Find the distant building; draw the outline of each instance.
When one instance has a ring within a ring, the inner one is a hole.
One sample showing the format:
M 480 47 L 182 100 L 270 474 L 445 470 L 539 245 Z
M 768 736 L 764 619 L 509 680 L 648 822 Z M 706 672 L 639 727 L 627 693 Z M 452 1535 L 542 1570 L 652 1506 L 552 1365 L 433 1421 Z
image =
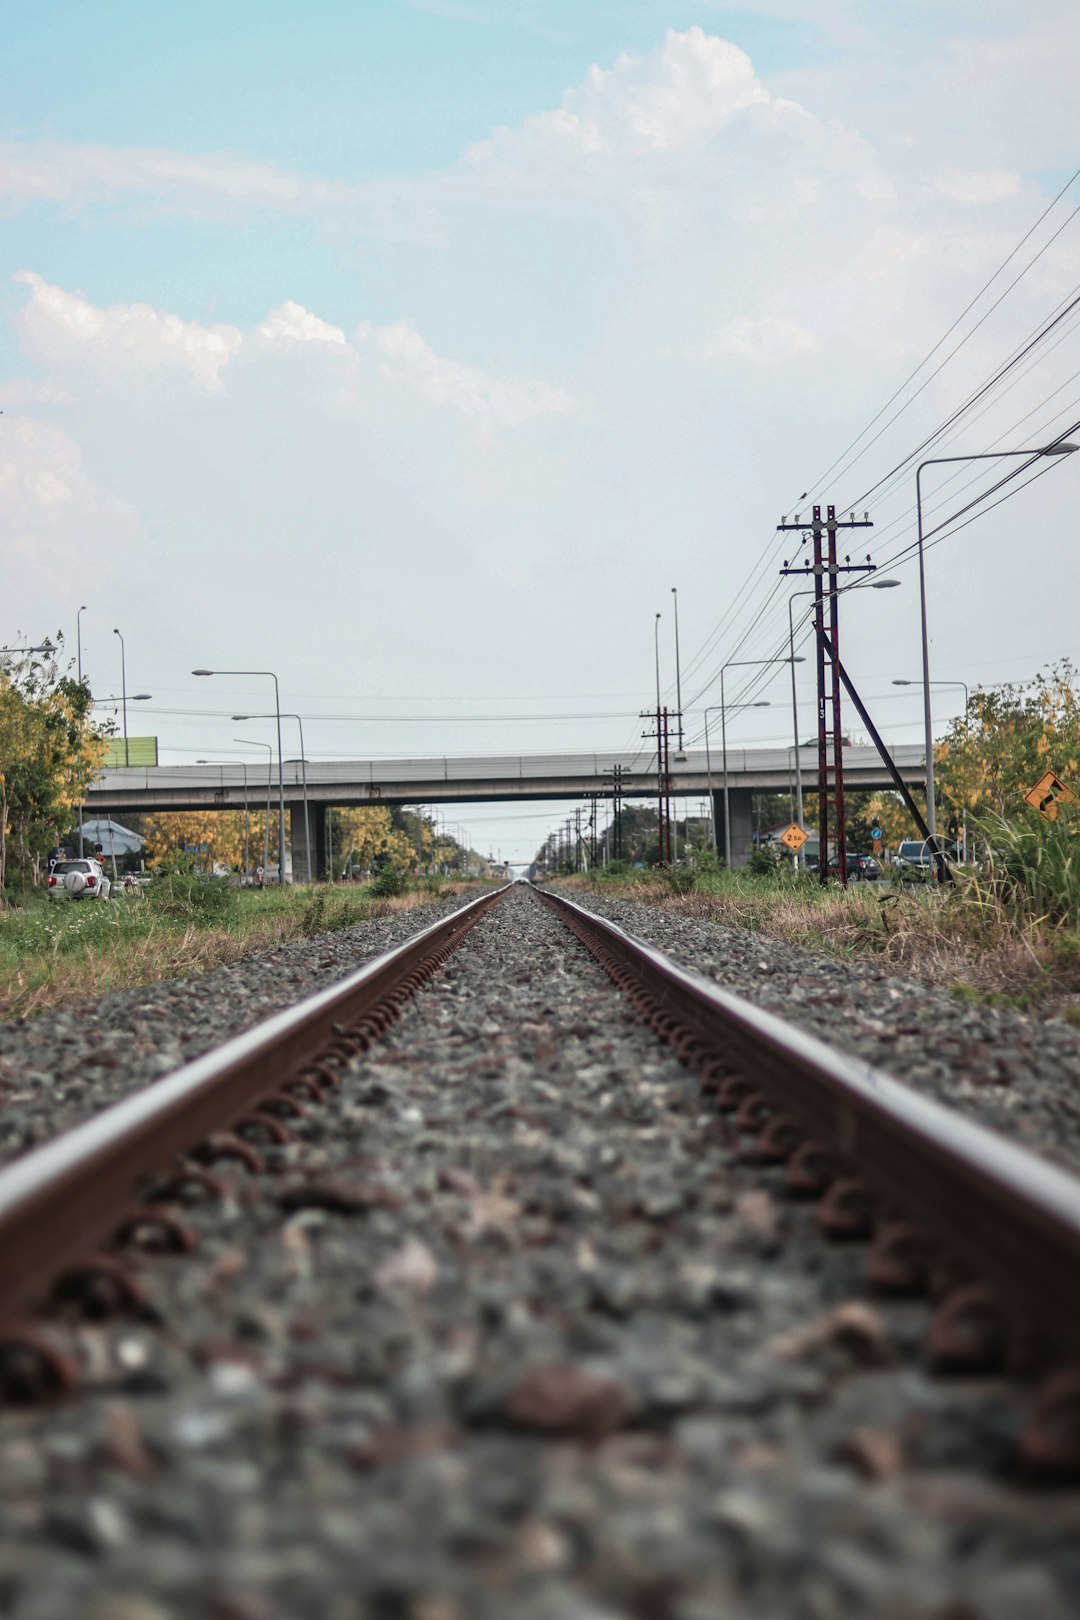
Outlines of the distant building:
M 118 858 L 141 854 L 145 842 L 139 835 L 108 818 L 91 818 L 84 821 L 82 835 L 84 848 L 93 851 L 99 844 L 107 857 L 115 853 Z M 65 841 L 72 849 L 78 849 L 78 834 L 77 830 Z

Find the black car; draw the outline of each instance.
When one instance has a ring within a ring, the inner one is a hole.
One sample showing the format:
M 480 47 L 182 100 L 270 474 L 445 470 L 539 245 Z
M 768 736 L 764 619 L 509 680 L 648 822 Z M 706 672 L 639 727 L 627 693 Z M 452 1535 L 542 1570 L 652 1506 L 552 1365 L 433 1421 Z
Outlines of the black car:
M 848 851 L 846 855 L 847 873 L 849 880 L 875 881 L 882 876 L 882 868 L 873 856 Z M 839 876 L 839 856 L 833 855 L 829 861 L 828 869 L 831 876 Z

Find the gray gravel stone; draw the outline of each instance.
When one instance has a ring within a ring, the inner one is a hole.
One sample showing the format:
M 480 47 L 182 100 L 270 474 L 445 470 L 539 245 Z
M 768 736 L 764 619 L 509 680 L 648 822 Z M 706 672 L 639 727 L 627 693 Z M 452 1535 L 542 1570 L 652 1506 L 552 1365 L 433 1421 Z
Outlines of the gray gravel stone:
M 15 1156 L 116 1101 L 348 973 L 465 903 L 452 898 L 283 945 L 193 977 L 117 992 L 90 1004 L 54 1009 L 0 1025 L 0 1161 Z
M 682 917 L 663 907 L 575 891 L 567 896 L 736 994 L 952 1106 L 1073 1171 L 1080 1172 L 1080 1030 L 1059 1019 L 1040 1019 L 1009 1008 L 984 1006 L 958 999 L 944 990 L 890 975 L 873 961 L 841 960 L 714 922 Z
M 0 1597 L 16 1618 L 108 1616 L 111 1593 L 139 1620 L 315 1616 L 315 1620 L 691 1620 L 879 1616 L 884 1620 L 998 1616 L 1003 1593 L 1045 1620 L 1076 1611 L 1080 1495 L 1026 1492 L 1010 1475 L 1000 1436 L 1021 1411 L 1015 1390 L 994 1380 L 936 1383 L 902 1349 L 922 1308 L 868 1303 L 857 1249 L 825 1247 L 807 1208 L 784 1201 L 776 1174 L 740 1162 L 737 1141 L 704 1110 L 696 1082 L 633 1017 L 596 966 L 532 895 L 519 891 L 494 908 L 382 1043 L 353 1063 L 341 1088 L 303 1119 L 262 1178 L 236 1177 L 236 1197 L 185 1212 L 200 1241 L 194 1257 L 147 1262 L 162 1329 L 120 1322 L 86 1330 L 102 1368 L 158 1357 L 159 1379 L 129 1390 L 103 1375 L 84 1396 L 51 1412 L 0 1415 L 0 1567 Z M 309 1182 L 363 1193 L 304 1203 L 295 1190 Z M 861 1311 L 862 1337 L 841 1330 Z

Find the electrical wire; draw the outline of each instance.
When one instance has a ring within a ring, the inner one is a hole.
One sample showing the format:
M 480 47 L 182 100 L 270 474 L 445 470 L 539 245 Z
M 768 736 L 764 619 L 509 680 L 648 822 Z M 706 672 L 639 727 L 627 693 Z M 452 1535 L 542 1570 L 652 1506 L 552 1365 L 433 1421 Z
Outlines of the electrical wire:
M 1080 176 L 1079 167 L 1070 177 L 1038 218 L 928 353 L 894 392 L 862 431 L 800 499 L 813 498 L 813 491 L 819 490 L 825 482 L 924 368 L 1007 267 Z M 1075 208 L 1068 217 L 953 350 L 945 358 L 904 405 L 843 470 L 847 472 L 899 417 L 960 350 L 1049 248 L 1080 210 Z

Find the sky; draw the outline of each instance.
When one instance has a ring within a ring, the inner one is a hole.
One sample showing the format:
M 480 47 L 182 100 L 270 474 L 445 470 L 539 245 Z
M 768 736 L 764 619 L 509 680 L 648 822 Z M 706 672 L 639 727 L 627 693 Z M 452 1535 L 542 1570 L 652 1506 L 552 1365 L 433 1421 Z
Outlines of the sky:
M 102 699 L 120 692 L 119 627 L 130 691 L 153 694 L 128 715 L 132 734 L 156 733 L 165 763 L 250 758 L 229 715 L 268 707 L 266 681 L 192 678 L 194 667 L 274 669 L 312 760 L 636 748 L 653 689 L 656 612 L 665 696 L 675 697 L 674 596 L 677 587 L 685 736 L 694 740 L 728 661 L 729 734 L 741 747 L 791 740 L 788 670 L 773 662 L 785 652 L 794 543 L 775 526 L 815 498 L 871 514 L 849 543 L 901 587 L 851 596 L 842 608 L 843 658 L 886 738 L 919 740 L 920 676 L 918 573 L 912 553 L 917 450 L 933 458 L 1043 445 L 1080 422 L 1080 315 L 1068 314 L 938 437 L 931 437 L 1075 296 L 1080 233 L 1074 74 L 1080 17 L 1069 1 L 696 0 L 324 0 L 147 7 L 128 0 L 46 0 L 31 9 L 0 0 L 0 523 L 3 533 L 3 645 L 62 631 L 73 659 L 80 605 L 83 668 Z M 952 519 L 925 553 L 931 672 L 939 729 L 963 701 L 962 688 L 1030 678 L 1047 661 L 1080 655 L 1073 554 L 1080 464 L 1062 456 L 996 507 L 954 515 L 1019 461 L 928 468 L 923 475 L 926 530 Z M 527 859 L 568 807 L 462 808 L 473 846 Z M 811 661 L 798 670 L 800 729 L 814 727 Z

